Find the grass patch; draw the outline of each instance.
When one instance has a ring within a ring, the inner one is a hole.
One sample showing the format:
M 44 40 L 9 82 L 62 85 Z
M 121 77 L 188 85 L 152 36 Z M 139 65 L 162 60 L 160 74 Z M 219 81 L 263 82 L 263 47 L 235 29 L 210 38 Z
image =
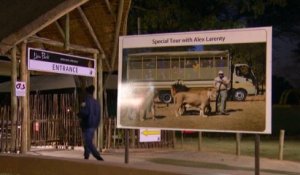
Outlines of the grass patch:
M 212 169 L 227 170 L 237 170 L 250 171 L 254 171 L 254 169 L 253 168 L 249 168 L 233 166 L 223 164 L 215 163 L 199 162 L 193 161 L 179 160 L 173 159 L 159 158 L 155 158 L 153 159 L 149 159 L 150 162 L 152 162 L 160 164 L 165 164 L 170 165 L 187 167 L 200 168 Z M 293 172 L 274 170 L 266 169 L 262 169 L 259 171 L 263 172 L 277 174 L 296 175 L 298 175 L 298 173 Z
M 225 138 L 213 138 L 204 136 L 202 142 L 202 150 L 209 152 L 218 152 L 228 154 L 235 154 L 236 149 L 236 145 L 235 138 L 231 137 Z M 274 159 L 278 159 L 279 145 L 278 140 L 265 139 L 261 138 L 260 149 L 260 153 L 261 157 Z M 285 142 L 283 154 L 283 159 L 286 160 L 300 162 L 300 140 L 286 140 Z M 190 151 L 198 151 L 198 142 L 197 138 L 188 137 L 183 139 L 183 144 L 181 144 L 181 140 L 177 138 L 176 149 L 180 149 Z M 254 148 L 255 150 L 254 144 L 255 142 L 253 137 L 252 139 L 248 137 L 249 138 L 242 138 L 241 143 L 241 155 L 254 156 Z

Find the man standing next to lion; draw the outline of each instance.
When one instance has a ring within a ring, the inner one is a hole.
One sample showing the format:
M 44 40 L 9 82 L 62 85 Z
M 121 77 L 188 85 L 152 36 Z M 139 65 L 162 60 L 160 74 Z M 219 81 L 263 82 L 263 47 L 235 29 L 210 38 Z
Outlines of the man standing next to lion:
M 221 69 L 218 73 L 218 75 L 214 80 L 214 87 L 215 87 L 217 92 L 216 105 L 216 113 L 219 114 L 224 115 L 228 115 L 228 113 L 226 113 L 225 109 L 227 97 L 227 91 L 229 88 L 230 84 L 230 80 L 225 76 L 224 77 L 224 73 Z

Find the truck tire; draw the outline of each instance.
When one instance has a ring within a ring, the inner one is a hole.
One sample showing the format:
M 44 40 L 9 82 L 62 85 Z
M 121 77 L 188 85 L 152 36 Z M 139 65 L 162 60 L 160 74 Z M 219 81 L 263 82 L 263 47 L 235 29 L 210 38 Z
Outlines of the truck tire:
M 242 89 L 236 89 L 234 92 L 233 96 L 233 100 L 238 101 L 245 101 L 247 94 L 246 90 Z
M 159 94 L 159 98 L 161 102 L 162 100 L 162 102 L 167 104 L 172 102 L 172 95 L 168 93 L 161 93 L 163 94 Z

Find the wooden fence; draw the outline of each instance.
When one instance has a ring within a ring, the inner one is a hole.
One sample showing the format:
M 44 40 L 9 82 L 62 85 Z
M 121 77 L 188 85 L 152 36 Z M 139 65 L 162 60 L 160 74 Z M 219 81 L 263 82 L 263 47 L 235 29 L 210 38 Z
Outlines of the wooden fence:
M 81 132 L 77 115 L 78 109 L 78 98 L 75 91 L 72 92 L 64 93 L 38 93 L 30 95 L 30 136 L 31 146 L 51 146 L 62 149 L 67 149 L 72 148 L 75 146 L 82 146 L 82 141 Z M 21 138 L 21 119 L 20 110 L 18 108 L 17 121 L 13 122 L 11 121 L 10 106 L 6 105 L 0 107 L 0 152 L 17 152 L 20 150 Z M 103 132 L 104 138 L 104 148 L 108 149 L 115 148 L 124 148 L 125 138 L 124 130 L 116 128 L 116 118 L 104 116 L 104 128 Z M 138 130 L 133 130 L 131 136 L 131 148 L 152 148 L 173 147 L 173 136 L 171 131 L 161 131 L 161 142 L 140 143 L 138 139 L 139 138 L 139 134 Z
M 17 121 L 13 122 L 11 119 L 10 111 L 10 107 L 8 106 L 1 106 L 0 109 L 0 152 L 18 152 L 20 151 L 21 143 L 21 131 L 20 110 L 18 110 L 17 119 Z

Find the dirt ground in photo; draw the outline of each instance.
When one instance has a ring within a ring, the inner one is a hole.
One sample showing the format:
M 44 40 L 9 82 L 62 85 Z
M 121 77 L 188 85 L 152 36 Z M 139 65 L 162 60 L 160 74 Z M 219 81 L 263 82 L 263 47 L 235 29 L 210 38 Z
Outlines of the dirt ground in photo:
M 131 111 L 127 113 L 121 112 L 121 118 L 120 122 L 122 126 L 129 127 L 149 127 L 171 129 L 211 130 L 242 131 L 256 131 L 261 132 L 265 130 L 266 118 L 266 101 L 245 101 L 241 102 L 233 101 L 228 101 L 226 109 L 229 115 L 217 115 L 215 112 L 215 102 L 211 102 L 212 112 L 206 117 L 199 117 L 199 110 L 193 109 L 186 111 L 181 117 L 175 117 L 175 109 L 173 104 L 165 105 L 167 104 L 159 104 L 155 105 L 155 110 L 156 112 L 154 120 L 148 113 L 144 121 L 140 120 L 138 112 Z

